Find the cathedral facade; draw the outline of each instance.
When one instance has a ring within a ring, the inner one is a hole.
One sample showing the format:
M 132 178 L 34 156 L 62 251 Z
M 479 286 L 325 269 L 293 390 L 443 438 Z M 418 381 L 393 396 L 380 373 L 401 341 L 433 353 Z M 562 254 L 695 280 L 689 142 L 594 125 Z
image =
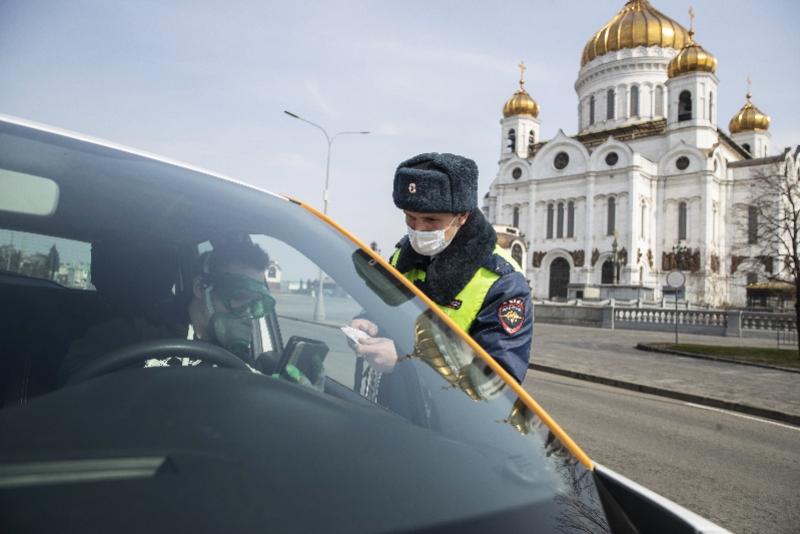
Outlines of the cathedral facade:
M 631 0 L 585 44 L 575 88 L 578 98 L 578 134 L 566 135 L 561 129 L 551 140 L 540 140 L 539 104 L 526 92 L 523 75 L 513 96 L 504 104 L 501 125 L 501 150 L 498 173 L 483 201 L 483 210 L 492 224 L 516 226 L 528 246 L 524 267 L 536 299 L 624 299 L 659 300 L 668 290 L 667 273 L 678 270 L 685 274 L 685 285 L 679 294 L 692 304 L 745 306 L 748 287 L 779 277 L 780 263 L 759 249 L 751 226 L 759 223 L 748 209 L 753 182 L 768 173 L 798 171 L 800 155 L 796 147 L 773 154 L 770 147 L 769 118 L 754 105 L 749 90 L 744 105 L 731 119 L 725 132 L 718 124 L 716 58 L 695 41 L 694 33 L 655 9 L 647 0 Z

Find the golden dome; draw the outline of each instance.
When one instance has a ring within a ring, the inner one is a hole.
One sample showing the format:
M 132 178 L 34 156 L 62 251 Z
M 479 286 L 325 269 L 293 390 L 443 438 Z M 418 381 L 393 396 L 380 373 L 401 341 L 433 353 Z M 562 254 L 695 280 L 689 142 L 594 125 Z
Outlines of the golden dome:
M 678 23 L 658 11 L 646 0 L 629 0 L 616 16 L 598 31 L 585 45 L 581 61 L 581 67 L 595 58 L 610 52 L 642 46 L 646 47 L 655 46 L 680 50 L 688 43 L 690 38 L 687 30 Z
M 527 92 L 524 88 L 524 80 L 521 79 L 519 88 L 506 102 L 503 107 L 503 115 L 505 118 L 517 115 L 529 115 L 535 118 L 539 116 L 539 106 L 531 96 Z
M 668 66 L 668 77 L 671 78 L 691 72 L 696 72 L 700 71 L 714 73 L 717 66 L 717 61 L 715 57 L 693 41 L 693 33 L 690 29 L 689 34 L 689 42 L 681 50 L 670 62 Z
M 733 134 L 743 131 L 756 130 L 768 130 L 770 122 L 770 117 L 762 112 L 751 103 L 752 94 L 749 91 L 746 96 L 748 101 L 731 120 L 729 124 L 729 131 Z

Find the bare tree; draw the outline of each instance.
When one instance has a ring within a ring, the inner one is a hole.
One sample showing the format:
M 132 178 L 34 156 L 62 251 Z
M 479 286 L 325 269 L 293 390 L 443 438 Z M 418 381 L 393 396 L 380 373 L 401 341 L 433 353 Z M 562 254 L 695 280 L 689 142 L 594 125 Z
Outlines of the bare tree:
M 748 258 L 752 264 L 760 263 L 770 280 L 787 282 L 793 286 L 795 302 L 795 329 L 800 333 L 800 170 L 788 160 L 782 158 L 756 171 L 750 184 L 750 194 L 746 217 L 740 218 L 741 224 L 747 228 L 743 233 L 750 248 L 760 250 L 757 254 Z M 800 336 L 798 336 L 798 353 L 800 356 Z

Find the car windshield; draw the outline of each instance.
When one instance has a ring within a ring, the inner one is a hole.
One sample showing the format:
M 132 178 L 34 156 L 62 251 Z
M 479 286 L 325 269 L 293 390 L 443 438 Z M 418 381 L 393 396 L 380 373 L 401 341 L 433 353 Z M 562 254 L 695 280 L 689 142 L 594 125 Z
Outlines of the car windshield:
M 0 173 L 12 173 L 18 185 L 27 175 L 56 185 L 59 192 L 37 202 L 57 204 L 51 213 L 27 213 L 22 205 L 0 210 L 0 285 L 4 302 L 16 303 L 2 310 L 4 356 L 21 362 L 3 376 L 3 411 L 24 410 L 91 384 L 65 385 L 60 374 L 70 352 L 102 324 L 123 316 L 141 323 L 157 322 L 160 316 L 143 312 L 153 302 L 174 304 L 193 292 L 197 260 L 232 235 L 259 246 L 269 256 L 264 271 L 265 292 L 254 286 L 225 292 L 230 310 L 254 320 L 247 362 L 263 374 L 251 377 L 260 392 L 248 402 L 266 402 L 274 412 L 288 408 L 271 397 L 279 386 L 292 388 L 280 397 L 302 405 L 310 426 L 326 428 L 349 443 L 350 458 L 336 458 L 333 443 L 314 443 L 318 454 L 312 462 L 297 460 L 300 469 L 325 473 L 344 464 L 343 471 L 371 468 L 375 481 L 413 501 L 415 513 L 402 513 L 408 506 L 364 488 L 351 510 L 365 530 L 396 531 L 533 509 L 542 531 L 593 532 L 608 530 L 591 471 L 456 332 L 390 272 L 342 232 L 295 202 L 182 166 L 9 123 L 0 123 Z M 379 368 L 359 356 L 346 328 L 356 320 L 369 322 L 376 328 L 372 335 L 392 343 L 398 359 L 389 368 Z M 124 371 L 131 381 L 170 371 L 128 369 Z M 336 515 L 337 498 L 318 502 L 319 514 Z M 106 373 L 93 379 L 98 385 L 124 373 Z M 220 369 L 215 374 L 224 377 L 250 372 Z M 307 436 L 298 433 L 281 437 L 303 443 Z M 58 459 L 75 450 L 48 450 Z M 206 372 L 185 368 L 174 376 Z M 261 364 L 269 359 L 271 372 Z M 204 396 L 203 390 L 185 396 Z

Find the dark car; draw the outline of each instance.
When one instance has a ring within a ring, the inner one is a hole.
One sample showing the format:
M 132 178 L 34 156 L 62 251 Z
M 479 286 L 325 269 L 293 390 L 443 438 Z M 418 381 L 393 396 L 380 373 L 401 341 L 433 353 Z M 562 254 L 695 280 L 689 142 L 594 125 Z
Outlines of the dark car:
M 412 285 L 360 241 L 309 206 L 199 169 L 4 116 L 0 121 L 0 483 L 0 531 L 5 532 L 620 532 L 722 532 L 726 531 L 592 461 L 509 375 Z M 190 322 L 181 312 L 192 297 L 198 261 L 232 235 L 268 252 L 263 313 L 253 313 L 246 353 L 234 353 L 184 334 Z M 357 317 L 368 317 L 402 355 L 393 369 L 378 371 L 358 356 L 342 329 Z M 71 358 L 101 331 L 106 333 L 91 359 L 70 369 Z M 182 365 L 159 365 L 173 357 Z

